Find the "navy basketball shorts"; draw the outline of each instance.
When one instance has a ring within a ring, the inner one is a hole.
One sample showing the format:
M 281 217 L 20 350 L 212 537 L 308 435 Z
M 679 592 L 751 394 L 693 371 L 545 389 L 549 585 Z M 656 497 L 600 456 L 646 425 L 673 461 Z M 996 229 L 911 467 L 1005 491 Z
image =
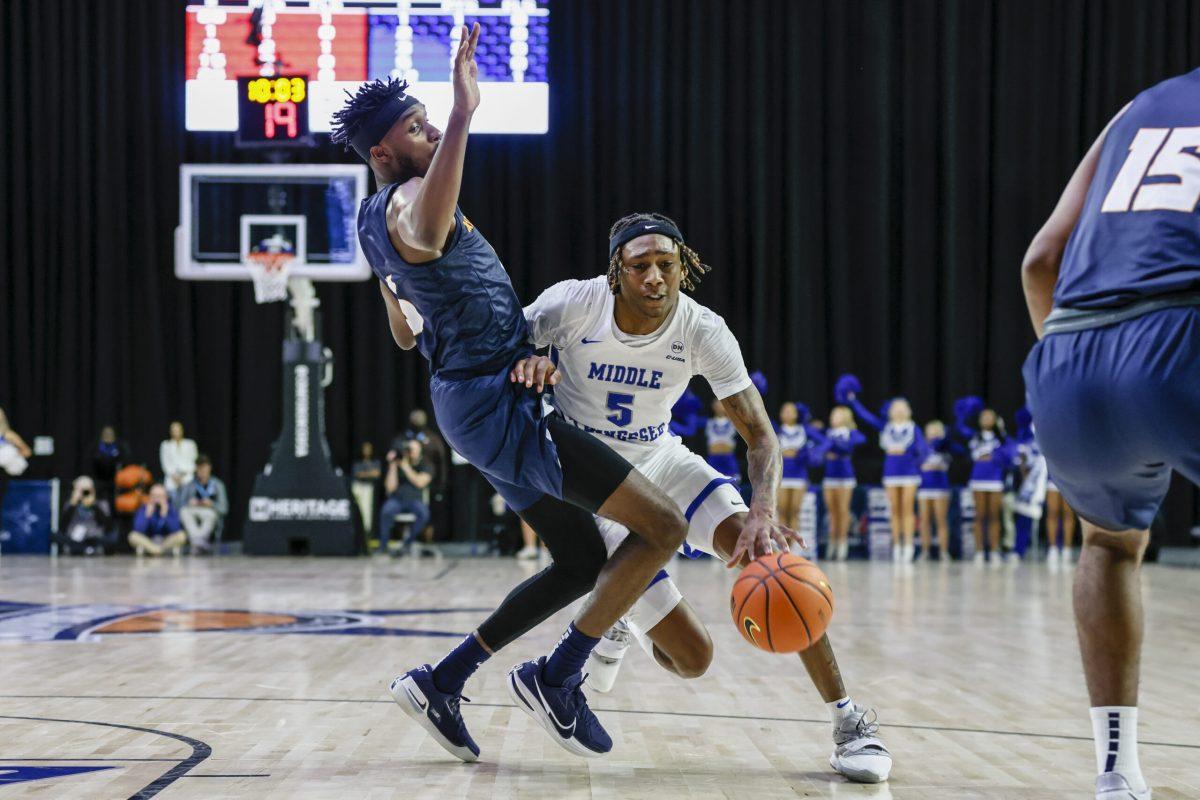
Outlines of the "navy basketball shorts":
M 1110 326 L 1048 335 L 1034 346 L 1023 367 L 1028 406 L 1035 422 L 1037 440 L 1062 495 L 1081 517 L 1107 530 L 1148 529 L 1168 489 L 1171 471 L 1176 470 L 1195 483 L 1200 483 L 1200 310 L 1189 307 L 1156 311 Z
M 546 416 L 541 397 L 535 390 L 509 381 L 509 367 L 495 373 L 453 380 L 434 377 L 430 384 L 434 410 L 440 431 L 452 448 L 480 470 L 513 511 L 521 512 L 548 495 L 595 513 L 633 469 L 629 462 L 606 445 L 556 415 Z

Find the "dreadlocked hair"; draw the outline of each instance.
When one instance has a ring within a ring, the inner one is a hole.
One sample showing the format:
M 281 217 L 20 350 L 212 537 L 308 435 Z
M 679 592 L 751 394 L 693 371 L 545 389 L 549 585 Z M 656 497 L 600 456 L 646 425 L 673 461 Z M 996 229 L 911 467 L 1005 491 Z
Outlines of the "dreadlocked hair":
M 685 290 L 694 291 L 702 275 L 711 271 L 712 267 L 702 262 L 698 253 L 683 243 L 678 242 L 683 270 L 681 285 Z M 656 213 L 635 213 L 623 217 L 615 222 L 610 231 L 609 238 L 611 239 L 635 224 L 657 221 L 670 224 L 678 229 L 678 225 L 667 216 Z M 619 249 L 608 262 L 607 281 L 613 295 L 620 293 L 619 274 L 621 266 L 621 254 Z
M 408 87 L 407 81 L 394 78 L 386 78 L 362 83 L 354 95 L 346 91 L 348 99 L 344 106 L 332 115 L 333 127 L 331 142 L 344 145 L 346 150 L 350 150 L 352 140 L 365 120 L 395 96 L 406 92 Z

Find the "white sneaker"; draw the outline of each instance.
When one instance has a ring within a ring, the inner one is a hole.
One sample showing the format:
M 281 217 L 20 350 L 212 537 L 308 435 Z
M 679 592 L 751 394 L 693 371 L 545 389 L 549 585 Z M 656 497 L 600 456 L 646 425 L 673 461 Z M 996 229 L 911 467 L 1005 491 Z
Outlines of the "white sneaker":
M 1075 562 L 1075 557 L 1074 550 L 1069 548 L 1063 548 L 1061 551 L 1061 560 L 1064 565 L 1069 565 Z
M 622 660 L 629 648 L 632 638 L 632 634 L 624 619 L 620 619 L 615 625 L 606 632 L 589 657 L 584 671 L 587 676 L 585 682 L 588 687 L 603 693 L 610 692 L 618 675 Z
M 535 545 L 524 547 L 516 553 L 516 558 L 519 560 L 534 560 L 538 558 L 539 554 L 539 548 Z
M 839 547 L 839 560 L 844 562 L 848 560 L 849 545 L 848 540 L 842 542 Z
M 915 558 L 915 544 L 910 543 L 904 546 L 902 561 L 905 563 L 912 563 Z
M 1022 557 L 1016 551 L 1012 551 L 1007 554 L 1005 561 L 1011 566 L 1014 566 L 1020 563 Z
M 1053 568 L 1058 566 L 1061 560 L 1061 549 L 1052 546 L 1048 549 L 1046 559 L 1047 565 Z
M 903 559 L 903 550 L 902 546 L 893 544 L 892 549 L 892 561 L 895 563 L 901 563 Z
M 983 566 L 985 563 L 985 556 L 982 551 L 978 551 L 974 554 L 973 561 L 974 565 L 979 566 Z
M 1098 775 L 1095 784 L 1096 800 L 1151 800 L 1151 791 L 1149 787 L 1140 792 L 1134 791 L 1124 776 L 1114 772 L 1108 772 Z
M 853 714 L 844 719 L 835 729 L 833 735 L 835 749 L 830 758 L 830 765 L 836 771 L 852 781 L 862 783 L 878 783 L 887 780 L 892 766 L 892 757 L 877 735 L 878 730 L 877 717 L 871 710 L 871 720 L 867 720 L 867 709 L 856 705 Z

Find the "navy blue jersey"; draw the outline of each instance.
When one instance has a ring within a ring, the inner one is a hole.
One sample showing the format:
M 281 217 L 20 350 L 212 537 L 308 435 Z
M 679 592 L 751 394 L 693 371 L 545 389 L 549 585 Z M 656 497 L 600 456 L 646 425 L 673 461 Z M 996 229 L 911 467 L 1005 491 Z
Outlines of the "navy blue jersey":
M 1054 307 L 1083 309 L 1113 307 L 1163 294 L 1200 290 L 1200 68 L 1184 75 L 1163 82 L 1139 94 L 1106 133 L 1096 169 L 1078 222 L 1067 244 L 1054 293 Z
M 389 184 L 362 202 L 358 216 L 359 239 L 364 253 L 376 274 L 398 298 L 405 299 L 417 309 L 425 323 L 416 341 L 421 353 L 429 361 L 433 374 L 451 378 L 484 374 L 508 367 L 518 356 L 531 351 L 525 317 L 508 275 L 493 248 L 456 206 L 454 230 L 440 258 L 420 264 L 409 264 L 395 251 L 388 234 L 386 213 L 390 197 L 399 184 Z

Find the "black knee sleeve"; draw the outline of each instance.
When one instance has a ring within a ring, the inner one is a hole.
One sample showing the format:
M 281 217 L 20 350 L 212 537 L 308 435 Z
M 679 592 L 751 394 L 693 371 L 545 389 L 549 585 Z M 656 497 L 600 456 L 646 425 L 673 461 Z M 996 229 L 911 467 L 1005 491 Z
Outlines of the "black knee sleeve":
M 515 587 L 496 610 L 478 629 L 479 637 L 494 653 L 591 590 L 607 559 L 607 551 L 594 518 L 591 514 L 566 502 L 547 496 L 519 514 L 544 541 L 555 563 Z

